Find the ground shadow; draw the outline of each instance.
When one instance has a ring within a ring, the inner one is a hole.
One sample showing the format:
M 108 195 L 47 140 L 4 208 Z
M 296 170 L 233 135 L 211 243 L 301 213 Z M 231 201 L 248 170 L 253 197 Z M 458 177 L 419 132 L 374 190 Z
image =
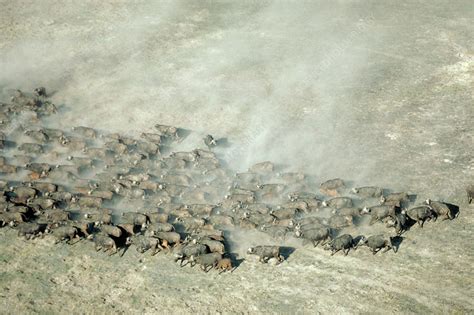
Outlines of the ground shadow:
M 451 213 L 451 217 L 453 218 L 457 218 L 459 216 L 460 212 L 460 207 L 456 205 L 448 203 L 446 203 Z
M 219 147 L 223 148 L 227 148 L 231 146 L 231 144 L 228 140 L 227 138 L 221 138 L 217 140 L 216 141 L 216 146 Z
M 400 246 L 403 241 L 404 238 L 401 236 L 395 236 L 391 238 L 391 242 L 393 247 L 394 247 L 394 252 L 398 252 Z
M 410 194 L 412 195 L 408 195 L 408 199 L 410 203 L 415 203 L 417 199 L 418 196 L 415 194 Z
M 408 232 L 416 223 L 417 225 L 417 221 L 414 220 L 407 216 L 405 218 L 405 223 L 403 227 L 404 232 Z
M 16 147 L 17 147 L 17 143 L 13 141 L 8 140 L 4 140 L 6 141 L 3 141 L 3 148 L 1 149 L 12 149 Z
M 353 244 L 359 244 L 359 242 L 366 236 L 362 235 L 359 235 L 353 238 Z
M 238 268 L 242 263 L 244 260 L 245 262 L 245 258 L 238 258 L 238 254 L 237 253 L 233 253 L 229 252 L 231 253 L 225 253 L 223 257 L 231 259 L 233 268 L 234 269 Z
M 284 260 L 287 260 L 290 256 L 296 249 L 293 247 L 282 246 L 281 248 L 280 246 L 280 254 L 283 256 Z
M 183 140 L 189 136 L 192 132 L 191 130 L 182 128 L 178 128 L 177 133 L 179 139 Z
M 355 226 L 359 226 L 363 225 L 366 220 L 367 222 L 367 218 L 362 215 L 358 215 L 360 216 L 353 216 L 353 223 Z

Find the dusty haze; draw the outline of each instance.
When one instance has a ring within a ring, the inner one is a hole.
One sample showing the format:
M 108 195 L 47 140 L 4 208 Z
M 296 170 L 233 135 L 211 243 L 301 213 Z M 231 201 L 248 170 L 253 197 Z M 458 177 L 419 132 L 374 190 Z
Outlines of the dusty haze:
M 444 66 L 463 61 L 469 48 L 456 44 L 456 37 L 468 36 L 459 31 L 442 30 L 429 23 L 431 16 L 445 12 L 442 6 L 427 8 L 422 16 L 409 4 L 390 7 L 374 3 L 370 5 L 359 2 L 305 2 L 299 5 L 291 1 L 261 2 L 249 0 L 237 5 L 227 2 L 163 2 L 127 4 L 116 2 L 96 8 L 90 3 L 56 6 L 43 3 L 4 3 L 10 21 L 2 35 L 1 83 L 3 89 L 30 88 L 46 82 L 56 93 L 53 99 L 69 106 L 67 117 L 60 125 L 79 124 L 129 132 L 151 128 L 157 122 L 172 124 L 229 139 L 236 147 L 230 157 L 237 166 L 245 169 L 250 162 L 268 159 L 317 174 L 368 178 L 376 172 L 377 147 L 391 146 L 389 134 L 397 133 L 390 124 L 380 131 L 373 128 L 367 101 L 367 96 L 376 97 L 378 105 L 374 111 L 384 113 L 395 121 L 403 117 L 393 116 L 392 109 L 404 106 L 414 107 L 418 94 L 407 98 L 407 91 L 438 74 Z M 436 142 L 432 131 L 426 130 L 426 142 Z M 399 137 L 394 142 L 409 142 L 408 138 Z M 465 11 L 455 22 L 469 17 Z M 369 144 L 364 135 L 377 140 Z M 445 53 L 444 57 L 431 55 L 435 52 Z M 47 9 L 48 15 L 36 14 Z M 472 56 L 467 66 L 472 68 Z
M 233 3 L 229 1 L 99 1 L 0 1 L 0 90 L 3 99 L 14 89 L 30 90 L 42 84 L 54 93 L 51 99 L 62 107 L 64 121 L 51 120 L 50 124 L 65 127 L 80 125 L 132 134 L 149 130 L 157 123 L 179 126 L 196 132 L 182 145 L 185 150 L 200 145 L 201 137 L 209 133 L 228 140 L 229 147 L 216 150 L 237 170 L 246 170 L 253 162 L 271 160 L 293 170 L 313 174 L 322 179 L 341 177 L 358 185 L 380 185 L 393 189 L 420 193 L 420 198 L 429 197 L 462 205 L 462 215 L 456 221 L 431 225 L 419 233 L 415 231 L 399 254 L 379 257 L 357 253 L 351 258 L 335 257 L 331 260 L 324 251 L 307 248 L 292 256 L 287 265 L 273 269 L 254 264 L 244 265 L 231 276 L 221 279 L 187 271 L 177 274 L 157 271 L 155 262 L 150 259 L 148 268 L 128 267 L 137 263 L 137 257 L 107 261 L 94 253 L 85 262 L 82 254 L 63 249 L 61 253 L 74 270 L 81 264 L 102 264 L 104 271 L 119 264 L 117 272 L 130 272 L 124 286 L 156 288 L 146 281 L 165 283 L 165 290 L 154 299 L 170 310 L 186 310 L 283 312 L 318 309 L 324 312 L 451 312 L 468 313 L 473 311 L 472 270 L 465 268 L 474 262 L 472 243 L 473 209 L 465 205 L 464 188 L 474 177 L 474 113 L 473 96 L 474 40 L 472 22 L 474 15 L 471 1 L 398 1 L 394 3 L 375 1 L 241 1 Z M 72 290 L 79 300 L 84 299 L 93 286 L 98 293 L 92 302 L 125 311 L 142 307 L 152 313 L 155 307 L 138 303 L 122 288 L 104 303 L 100 297 L 109 294 L 107 285 L 120 278 L 119 273 L 103 284 L 74 273 L 63 291 Z M 61 305 L 40 306 L 48 298 L 38 293 L 50 276 L 67 278 L 67 270 L 50 271 L 47 266 L 61 263 L 61 258 L 48 256 L 31 245 L 22 244 L 40 265 L 44 277 L 30 285 L 40 304 L 36 309 L 59 312 Z M 21 269 L 22 255 L 15 256 L 18 244 L 2 245 L 11 262 L 10 272 Z M 21 288 L 25 279 L 8 274 L 1 282 Z M 230 284 L 232 288 L 224 298 L 215 296 Z M 53 253 L 55 249 L 43 244 L 41 248 Z M 157 263 L 173 269 L 163 258 Z M 349 297 L 343 301 L 337 299 L 342 292 Z M 194 279 L 203 285 L 194 291 Z M 136 291 L 139 301 L 146 293 Z M 344 287 L 354 288 L 354 292 L 345 292 Z

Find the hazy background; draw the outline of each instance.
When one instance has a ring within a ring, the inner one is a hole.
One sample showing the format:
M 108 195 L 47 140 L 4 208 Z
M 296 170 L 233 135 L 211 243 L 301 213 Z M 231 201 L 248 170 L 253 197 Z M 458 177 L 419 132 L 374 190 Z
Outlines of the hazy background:
M 467 146 L 473 136 L 472 76 L 473 62 L 472 20 L 474 16 L 471 1 L 456 1 L 447 6 L 440 1 L 383 3 L 379 1 L 218 1 L 120 1 L 100 2 L 80 1 L 64 4 L 54 1 L 4 1 L 0 2 L 3 12 L 0 36 L 0 88 L 4 94 L 15 88 L 31 89 L 42 84 L 54 92 L 53 101 L 66 105 L 63 118 L 55 123 L 65 126 L 81 124 L 98 128 L 132 133 L 150 129 L 157 123 L 176 125 L 198 132 L 193 140 L 210 133 L 219 138 L 226 138 L 232 146 L 221 153 L 237 169 L 245 169 L 253 162 L 270 160 L 326 178 L 339 176 L 365 184 L 376 183 L 402 189 L 413 189 L 432 176 L 425 171 L 428 165 L 445 172 L 435 178 L 439 192 L 446 191 L 446 177 L 452 176 L 464 183 L 473 174 L 474 160 Z
M 474 111 L 473 92 L 474 47 L 473 0 L 329 1 L 130 1 L 0 0 L 0 101 L 17 88 L 29 90 L 44 84 L 52 93 L 54 103 L 65 106 L 49 123 L 63 127 L 81 125 L 133 134 L 152 129 L 156 123 L 176 125 L 196 132 L 182 145 L 191 150 L 206 133 L 228 139 L 230 146 L 218 152 L 239 171 L 260 160 L 272 160 L 293 169 L 315 174 L 322 180 L 338 176 L 361 185 L 373 184 L 418 194 L 418 202 L 428 197 L 461 205 L 461 213 L 455 220 L 430 222 L 405 234 L 400 252 L 373 255 L 362 249 L 345 256 L 339 253 L 331 257 L 322 248 L 300 247 L 283 263 L 276 267 L 252 261 L 250 256 L 233 274 L 204 273 L 197 269 L 177 267 L 169 255 L 144 256 L 130 249 L 124 257 L 95 252 L 88 241 L 60 247 L 47 237 L 27 242 L 19 239 L 15 230 L 0 228 L 0 308 L 11 313 L 64 313 L 65 308 L 78 313 L 178 313 L 278 313 L 317 312 L 325 313 L 428 314 L 473 313 L 474 207 L 466 204 L 464 187 L 474 179 Z M 229 242 L 245 248 L 245 238 L 237 233 Z M 271 242 L 259 236 L 253 237 L 258 242 Z

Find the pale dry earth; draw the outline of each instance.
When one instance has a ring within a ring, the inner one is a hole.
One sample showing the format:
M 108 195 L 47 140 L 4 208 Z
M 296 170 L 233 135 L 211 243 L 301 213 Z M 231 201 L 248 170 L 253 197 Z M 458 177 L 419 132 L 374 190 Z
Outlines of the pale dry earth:
M 474 11 L 472 1 L 321 1 L 297 3 L 293 1 L 194 2 L 88 1 L 67 2 L 49 1 L 0 1 L 0 87 L 3 97 L 16 87 L 28 90 L 43 84 L 55 91 L 53 101 L 65 105 L 64 120 L 50 122 L 63 127 L 82 124 L 97 128 L 132 133 L 151 129 L 155 123 L 177 125 L 203 135 L 208 132 L 228 139 L 230 146 L 219 153 L 236 169 L 246 169 L 251 163 L 268 159 L 325 179 L 339 176 L 360 185 L 372 184 L 420 194 L 419 200 L 429 197 L 460 205 L 462 211 L 456 220 L 430 223 L 422 230 L 414 227 L 402 242 L 399 252 L 375 256 L 363 249 L 344 257 L 300 245 L 283 265 L 263 265 L 249 258 L 231 274 L 203 273 L 196 269 L 180 268 L 164 255 L 142 258 L 132 249 L 122 257 L 97 254 L 88 242 L 58 246 L 50 238 L 23 241 L 10 229 L 0 229 L 0 312 L 5 313 L 158 313 L 223 312 L 234 313 L 406 313 L 465 314 L 474 313 L 474 251 L 473 240 L 474 206 L 467 206 L 463 188 L 474 181 L 473 25 Z

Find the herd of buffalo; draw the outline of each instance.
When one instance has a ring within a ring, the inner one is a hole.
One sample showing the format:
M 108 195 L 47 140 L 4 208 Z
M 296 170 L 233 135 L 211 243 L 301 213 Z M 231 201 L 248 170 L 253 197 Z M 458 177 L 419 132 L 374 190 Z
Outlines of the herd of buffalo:
M 233 173 L 217 155 L 219 140 L 210 135 L 204 137 L 202 147 L 191 151 L 173 151 L 186 137 L 186 130 L 170 126 L 156 125 L 154 131 L 134 136 L 106 132 L 82 126 L 67 128 L 48 128 L 61 112 L 49 99 L 45 88 L 37 88 L 31 93 L 16 92 L 9 102 L 0 103 L 0 204 L 0 226 L 14 228 L 20 236 L 30 239 L 37 237 L 53 237 L 57 243 L 66 242 L 70 244 L 89 239 L 97 251 L 102 250 L 110 255 L 120 252 L 122 256 L 130 246 L 141 253 L 169 252 L 180 265 L 198 265 L 206 272 L 214 268 L 222 272 L 235 269 L 236 261 L 226 237 L 234 231 L 244 232 L 252 230 L 268 234 L 272 242 L 260 244 L 253 242 L 247 253 L 258 257 L 261 262 L 272 260 L 278 263 L 286 259 L 281 247 L 276 245 L 290 238 L 301 238 L 304 244 L 321 245 L 333 255 L 341 250 L 346 256 L 350 250 L 366 245 L 375 255 L 378 251 L 397 250 L 402 235 L 416 224 L 421 228 L 426 221 L 453 220 L 459 212 L 458 207 L 444 202 L 431 200 L 416 203 L 416 196 L 402 192 L 392 192 L 379 187 L 369 186 L 352 188 L 339 178 L 318 182 L 311 176 L 296 172 L 284 172 L 268 161 L 253 165 L 247 172 Z M 346 232 L 362 224 L 387 226 L 386 233 L 367 236 L 353 235 Z M 468 203 L 474 202 L 474 187 L 467 187 Z

